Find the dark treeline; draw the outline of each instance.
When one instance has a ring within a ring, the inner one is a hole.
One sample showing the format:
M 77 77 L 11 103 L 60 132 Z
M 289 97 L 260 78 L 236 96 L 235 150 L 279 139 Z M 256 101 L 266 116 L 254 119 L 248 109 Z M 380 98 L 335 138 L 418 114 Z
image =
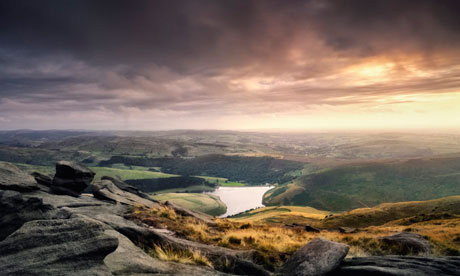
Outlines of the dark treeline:
M 283 183 L 291 180 L 295 177 L 286 174 L 293 171 L 298 170 L 303 168 L 303 164 L 299 162 L 277 159 L 270 157 L 256 157 L 230 156 L 215 154 L 196 157 L 192 159 L 172 158 L 147 158 L 137 157 L 115 156 L 108 160 L 100 162 L 99 166 L 108 166 L 112 164 L 119 163 L 129 166 L 161 167 L 162 172 L 186 176 L 203 175 L 228 178 L 231 181 L 238 181 L 247 183 L 253 185 L 269 183 Z
M 162 178 L 152 179 L 144 179 L 126 180 L 125 182 L 138 188 L 143 191 L 148 193 L 153 192 L 160 190 L 178 188 L 184 188 L 188 187 L 193 186 L 203 185 L 211 187 L 215 187 L 215 184 L 207 182 L 205 179 L 196 177 L 181 176 L 177 177 Z

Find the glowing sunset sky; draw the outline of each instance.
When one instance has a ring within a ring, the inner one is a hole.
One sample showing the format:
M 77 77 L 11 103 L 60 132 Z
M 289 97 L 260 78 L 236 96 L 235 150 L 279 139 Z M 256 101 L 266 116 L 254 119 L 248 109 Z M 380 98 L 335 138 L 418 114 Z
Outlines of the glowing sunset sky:
M 211 129 L 384 129 L 460 129 L 460 0 L 312 0 L 308 1 L 262 0 L 104 1 L 43 1 L 1 0 L 0 5 L 0 129 L 32 128 L 37 129 L 133 129 L 146 130 L 188 128 Z

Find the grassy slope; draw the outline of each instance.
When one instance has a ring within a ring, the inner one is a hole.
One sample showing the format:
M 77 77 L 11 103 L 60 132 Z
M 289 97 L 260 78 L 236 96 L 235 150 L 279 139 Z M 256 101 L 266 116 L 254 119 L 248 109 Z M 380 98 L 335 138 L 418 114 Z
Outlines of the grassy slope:
M 289 206 L 281 206 L 277 207 L 269 207 L 261 208 L 233 216 L 231 219 L 232 220 L 240 222 L 252 222 L 275 223 L 291 224 L 294 223 L 309 223 L 322 219 L 327 215 L 329 215 L 329 212 L 317 210 L 313 208 L 309 207 Z
M 195 221 L 189 217 L 182 217 L 167 209 L 152 210 L 144 208 L 140 208 L 134 211 L 133 216 L 149 225 L 171 229 L 190 240 L 237 249 L 253 249 L 259 251 L 257 263 L 272 271 L 283 264 L 287 257 L 309 241 L 319 237 L 347 244 L 351 247 L 348 256 L 389 255 L 408 254 L 407 249 L 395 247 L 389 247 L 382 242 L 381 237 L 391 235 L 403 231 L 418 233 L 428 238 L 433 247 L 433 255 L 441 255 L 460 256 L 460 220 L 459 209 L 460 197 L 456 196 L 433 201 L 421 202 L 406 202 L 382 205 L 377 208 L 354 211 L 350 213 L 364 212 L 374 219 L 368 222 L 376 225 L 360 228 L 358 233 L 341 233 L 337 231 L 322 231 L 318 233 L 307 232 L 300 227 L 287 227 L 281 224 L 266 223 L 268 218 L 288 214 L 283 222 L 289 224 L 295 222 L 301 224 L 300 217 L 314 215 L 319 211 L 309 208 L 286 206 L 261 208 L 235 218 L 227 219 L 217 219 L 216 224 L 208 225 Z M 321 221 L 316 219 L 317 224 L 311 224 L 322 228 L 321 223 L 335 221 L 339 216 L 343 216 L 342 222 L 333 226 L 357 226 L 343 219 L 351 214 L 335 215 L 330 219 Z M 395 219 L 384 224 L 379 210 Z M 437 206 L 436 210 L 423 216 L 417 212 L 420 210 L 434 210 Z M 398 219 L 398 215 L 407 217 Z
M 196 211 L 199 211 L 211 215 L 216 216 L 224 214 L 226 211 L 226 207 L 224 203 L 217 197 L 212 195 L 206 194 L 184 193 L 163 193 L 152 196 L 154 199 L 162 201 L 170 201 L 182 207 Z
M 342 226 L 360 228 L 372 226 L 378 226 L 390 223 L 401 225 L 406 225 L 430 220 L 450 218 L 460 216 L 460 196 L 452 196 L 439 199 L 424 201 L 417 201 L 390 203 L 384 203 L 372 208 L 361 208 L 346 212 L 336 214 L 332 214 L 309 207 L 288 206 L 270 207 L 261 208 L 244 213 L 231 218 L 232 220 L 242 222 L 257 222 L 287 224 L 297 223 L 302 224 L 309 224 L 323 228 L 337 228 Z
M 344 166 L 301 177 L 292 184 L 280 186 L 265 195 L 264 201 L 265 205 L 288 205 L 311 206 L 319 209 L 340 211 L 364 207 L 372 207 L 384 202 L 393 202 L 414 200 L 427 200 L 460 194 L 460 157 L 448 158 L 415 159 L 406 161 L 378 163 L 367 163 L 359 165 L 352 165 Z

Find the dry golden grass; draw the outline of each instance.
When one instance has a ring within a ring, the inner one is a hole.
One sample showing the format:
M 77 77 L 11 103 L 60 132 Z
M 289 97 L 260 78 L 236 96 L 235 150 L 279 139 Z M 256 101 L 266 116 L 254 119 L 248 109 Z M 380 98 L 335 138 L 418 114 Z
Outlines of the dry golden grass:
M 427 237 L 433 245 L 434 255 L 460 255 L 460 217 L 453 216 L 443 219 L 438 219 L 434 216 L 428 218 L 411 217 L 390 222 L 383 225 L 360 228 L 358 233 L 346 234 L 335 231 L 322 231 L 318 233 L 307 232 L 301 227 L 287 227 L 283 225 L 254 222 L 238 221 L 227 219 L 216 219 L 216 224 L 208 225 L 192 217 L 186 217 L 176 214 L 172 209 L 165 207 L 154 209 L 139 207 L 133 211 L 133 218 L 158 228 L 166 228 L 176 232 L 177 236 L 194 241 L 221 246 L 234 249 L 255 249 L 260 253 L 255 261 L 271 271 L 282 264 L 289 255 L 308 242 L 318 237 L 347 244 L 351 247 L 347 257 L 358 256 L 377 255 L 398 254 L 395 248 L 389 248 L 382 243 L 380 238 L 403 231 L 410 231 Z M 180 261 L 189 258 L 190 255 L 175 257 L 173 253 L 167 252 L 171 256 L 169 260 Z M 300 210 L 295 210 L 294 214 Z
M 149 253 L 155 257 L 159 258 L 160 260 L 177 262 L 181 263 L 190 264 L 195 264 L 200 265 L 207 266 L 212 268 L 213 266 L 206 256 L 203 255 L 200 251 L 194 250 L 176 250 L 168 246 L 164 246 L 154 245 L 153 249 Z

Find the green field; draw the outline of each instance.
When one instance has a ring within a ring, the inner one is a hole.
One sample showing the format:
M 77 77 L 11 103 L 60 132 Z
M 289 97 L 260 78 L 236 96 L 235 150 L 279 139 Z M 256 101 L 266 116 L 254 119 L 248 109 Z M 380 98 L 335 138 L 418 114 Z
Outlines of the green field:
M 232 187 L 241 187 L 246 186 L 245 184 L 240 182 L 230 181 L 226 178 L 219 177 L 203 176 L 195 176 L 202 178 L 211 183 L 215 183 L 221 186 Z
M 187 193 L 163 193 L 152 196 L 154 199 L 162 201 L 169 201 L 180 206 L 194 211 L 198 211 L 204 213 L 214 216 L 218 216 L 224 214 L 226 211 L 226 207 L 224 203 L 217 197 L 212 195 L 207 194 Z

